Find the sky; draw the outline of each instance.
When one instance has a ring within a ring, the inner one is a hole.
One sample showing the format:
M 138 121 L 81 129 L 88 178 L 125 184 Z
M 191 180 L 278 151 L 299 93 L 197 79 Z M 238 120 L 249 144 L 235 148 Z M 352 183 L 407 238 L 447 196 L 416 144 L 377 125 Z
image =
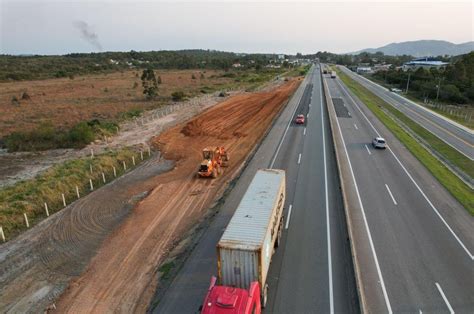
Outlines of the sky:
M 328 51 L 338 53 L 350 52 L 366 48 L 375 48 L 394 42 L 428 39 L 446 40 L 455 43 L 461 43 L 473 40 L 473 20 L 474 12 L 473 1 L 454 2 L 446 1 L 399 2 L 377 1 L 307 1 L 303 2 L 289 1 L 262 1 L 258 2 L 244 1 L 181 1 L 83 0 L 0 0 L 0 54 L 63 54 L 76 52 L 172 50 L 187 49 L 209 49 L 238 52 L 271 53 L 314 53 L 318 51 Z

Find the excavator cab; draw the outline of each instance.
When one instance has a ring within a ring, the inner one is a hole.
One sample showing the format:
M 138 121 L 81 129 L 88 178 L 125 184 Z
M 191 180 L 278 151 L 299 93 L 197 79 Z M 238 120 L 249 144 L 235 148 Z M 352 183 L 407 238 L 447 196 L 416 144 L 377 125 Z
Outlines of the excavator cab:
M 208 148 L 204 148 L 202 154 L 203 152 L 203 159 L 210 160 L 212 160 L 214 154 L 212 150 Z

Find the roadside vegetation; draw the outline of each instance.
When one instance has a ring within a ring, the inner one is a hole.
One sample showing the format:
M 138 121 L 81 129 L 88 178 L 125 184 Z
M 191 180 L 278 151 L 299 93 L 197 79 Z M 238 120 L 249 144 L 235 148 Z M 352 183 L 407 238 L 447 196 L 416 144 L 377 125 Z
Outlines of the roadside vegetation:
M 470 214 L 474 216 L 474 202 L 472 189 L 461 180 L 428 151 L 415 139 L 403 129 L 397 121 L 392 118 L 392 116 L 404 123 L 410 130 L 425 141 L 435 150 L 471 177 L 474 175 L 474 163 L 429 132 L 410 119 L 398 110 L 375 95 L 358 83 L 353 80 L 342 72 L 337 70 L 338 74 L 341 79 L 351 90 L 377 117 L 409 150 L 433 175 L 466 209 Z
M 381 52 L 373 53 L 361 53 L 357 55 L 338 55 L 327 52 L 319 52 L 312 56 L 320 58 L 321 62 L 343 65 L 355 71 L 358 65 L 371 66 L 378 64 L 391 65 L 387 71 L 378 71 L 372 74 L 363 74 L 368 78 L 387 88 L 395 88 L 405 91 L 409 80 L 407 97 L 416 102 L 469 128 L 474 129 L 474 52 L 453 57 L 441 56 L 436 57 L 437 60 L 450 63 L 445 69 L 426 69 L 420 68 L 415 71 L 404 71 L 398 67 L 415 58 L 409 55 L 395 56 L 385 55 Z
M 64 193 L 66 203 L 69 204 L 77 199 L 76 185 L 77 185 L 81 198 L 91 192 L 89 180 L 92 180 L 94 189 L 104 185 L 102 171 L 108 183 L 115 178 L 113 168 L 115 167 L 117 177 L 133 168 L 132 156 L 138 166 L 141 161 L 140 152 L 132 148 L 126 148 L 119 151 L 111 151 L 91 158 L 87 157 L 68 161 L 53 166 L 33 179 L 25 180 L 0 190 L 0 224 L 7 239 L 11 239 L 22 231 L 27 229 L 23 214 L 27 215 L 30 227 L 47 217 L 44 203 L 47 203 L 50 215 L 64 208 L 61 194 Z M 143 159 L 148 158 L 148 152 L 143 152 Z M 128 170 L 124 171 L 123 166 L 124 161 Z
M 285 73 L 286 76 L 298 75 L 304 68 L 263 68 L 257 64 L 249 68 L 239 68 L 226 71 L 203 70 L 169 71 L 159 71 L 148 68 L 142 72 L 132 71 L 124 73 L 118 72 L 104 76 L 84 77 L 76 77 L 72 79 L 55 79 L 47 81 L 31 81 L 19 82 L 20 86 L 9 83 L 0 83 L 0 111 L 7 113 L 0 118 L 0 147 L 6 147 L 9 152 L 22 151 L 36 151 L 59 148 L 82 148 L 97 139 L 115 134 L 120 122 L 137 117 L 145 111 L 168 105 L 172 102 L 178 102 L 201 95 L 222 91 L 223 95 L 230 90 L 241 90 L 254 91 L 262 85 Z

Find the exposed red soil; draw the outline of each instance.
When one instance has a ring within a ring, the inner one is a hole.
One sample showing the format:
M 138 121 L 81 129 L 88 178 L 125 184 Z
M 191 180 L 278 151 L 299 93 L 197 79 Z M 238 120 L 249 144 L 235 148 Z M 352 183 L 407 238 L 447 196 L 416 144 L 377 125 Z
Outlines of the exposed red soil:
M 252 149 L 262 138 L 275 116 L 298 86 L 300 80 L 293 80 L 271 91 L 239 95 L 231 98 L 211 108 L 188 122 L 177 125 L 154 139 L 154 144 L 158 146 L 165 158 L 175 160 L 176 164 L 174 169 L 151 179 L 154 187 L 149 195 L 137 205 L 133 212 L 125 221 L 103 244 L 85 272 L 69 286 L 56 305 L 59 313 L 145 312 L 157 283 L 156 273 L 158 265 L 163 262 L 172 246 L 181 238 L 183 234 L 199 221 L 216 198 L 220 196 L 228 183 L 236 174 Z M 216 179 L 199 179 L 195 174 L 201 158 L 201 151 L 205 146 L 224 146 L 230 154 L 230 166 L 224 170 L 223 175 Z

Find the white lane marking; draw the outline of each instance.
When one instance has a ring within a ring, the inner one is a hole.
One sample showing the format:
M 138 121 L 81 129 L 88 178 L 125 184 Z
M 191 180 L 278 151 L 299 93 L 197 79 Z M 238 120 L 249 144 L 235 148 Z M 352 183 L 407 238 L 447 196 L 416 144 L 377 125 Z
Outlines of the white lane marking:
M 285 229 L 288 229 L 291 215 L 292 209 L 292 204 L 290 204 L 289 207 L 288 215 L 287 220 L 285 225 Z
M 304 90 L 303 93 L 301 97 L 296 105 L 294 110 L 288 123 L 284 133 L 277 148 L 277 149 L 272 161 L 271 160 L 270 167 L 268 168 L 273 168 L 275 162 L 280 150 L 285 138 L 290 126 L 294 116 L 304 95 Z
M 390 196 L 391 197 L 394 204 L 397 205 L 397 203 L 388 185 L 386 183 L 385 186 Z
M 435 283 L 437 288 L 441 295 L 449 310 L 451 314 L 454 314 L 454 311 L 445 295 L 440 285 L 437 282 Z
M 354 124 L 355 129 L 358 130 L 358 128 L 356 124 Z
M 349 165 L 350 172 L 354 183 L 359 204 L 361 208 L 362 213 L 365 227 L 368 235 L 370 245 L 374 259 L 379 279 L 382 289 L 387 309 L 390 314 L 393 313 L 391 307 L 384 281 L 381 271 L 377 256 L 373 242 L 370 229 L 367 220 L 364 208 L 359 191 L 349 156 L 347 150 L 346 145 L 338 119 L 336 118 L 338 129 L 343 143 L 345 154 L 347 158 Z M 328 87 L 329 95 L 330 93 L 329 89 Z
M 306 126 L 304 129 L 303 135 L 306 135 Z
M 474 256 L 467 248 L 457 235 L 449 225 L 437 209 L 429 199 L 408 171 L 388 145 L 387 144 L 388 149 L 407 175 L 417 188 L 432 209 L 438 216 L 454 237 L 460 245 L 465 251 L 467 253 L 471 260 L 474 260 Z M 372 124 L 367 117 L 359 107 L 352 97 L 349 93 L 345 91 L 344 87 L 338 81 L 338 83 L 350 98 L 356 107 L 378 136 L 380 135 L 376 128 Z
M 324 115 L 322 93 L 322 86 L 320 85 L 321 90 L 320 91 L 321 117 L 322 136 L 323 142 L 323 153 L 324 173 L 325 195 L 326 222 L 327 230 L 327 248 L 328 252 L 329 284 L 330 309 L 330 313 L 333 314 L 334 312 L 333 282 L 332 258 L 331 237 L 329 210 L 328 186 L 327 171 L 326 151 L 325 130 Z
M 405 102 L 406 107 L 403 107 L 407 110 L 413 113 L 419 117 L 432 125 L 437 128 L 447 133 L 458 140 L 471 147 L 474 146 L 442 126 L 438 123 L 432 121 L 414 109 L 417 108 L 423 109 L 427 113 L 432 115 L 438 116 L 438 114 L 420 105 L 415 103 L 411 107 L 409 103 Z M 381 91 L 375 91 L 369 88 L 367 88 L 377 96 L 385 101 L 391 105 L 398 107 L 397 102 L 394 98 L 389 96 L 385 94 Z M 471 160 L 474 160 L 474 158 L 468 155 L 464 152 L 460 150 L 447 140 L 435 134 L 438 138 Z M 451 124 L 453 126 L 465 132 L 467 131 L 459 127 L 459 125 L 456 125 L 457 123 L 451 120 L 447 120 L 441 116 L 438 118 L 440 118 Z M 369 80 L 364 77 L 361 78 L 371 83 L 377 88 L 377 84 Z M 405 98 L 396 93 L 392 94 L 404 100 Z M 414 120 L 416 122 L 429 131 L 426 127 Z M 359 80 L 358 82 L 362 84 Z
M 422 314 L 421 308 L 419 311 L 419 314 Z
M 301 152 L 298 157 L 298 162 L 296 163 L 300 164 L 301 160 Z
M 365 143 L 365 148 L 366 148 L 369 155 L 371 155 L 371 153 L 367 145 Z
M 307 113 L 307 118 L 309 118 L 309 113 Z

